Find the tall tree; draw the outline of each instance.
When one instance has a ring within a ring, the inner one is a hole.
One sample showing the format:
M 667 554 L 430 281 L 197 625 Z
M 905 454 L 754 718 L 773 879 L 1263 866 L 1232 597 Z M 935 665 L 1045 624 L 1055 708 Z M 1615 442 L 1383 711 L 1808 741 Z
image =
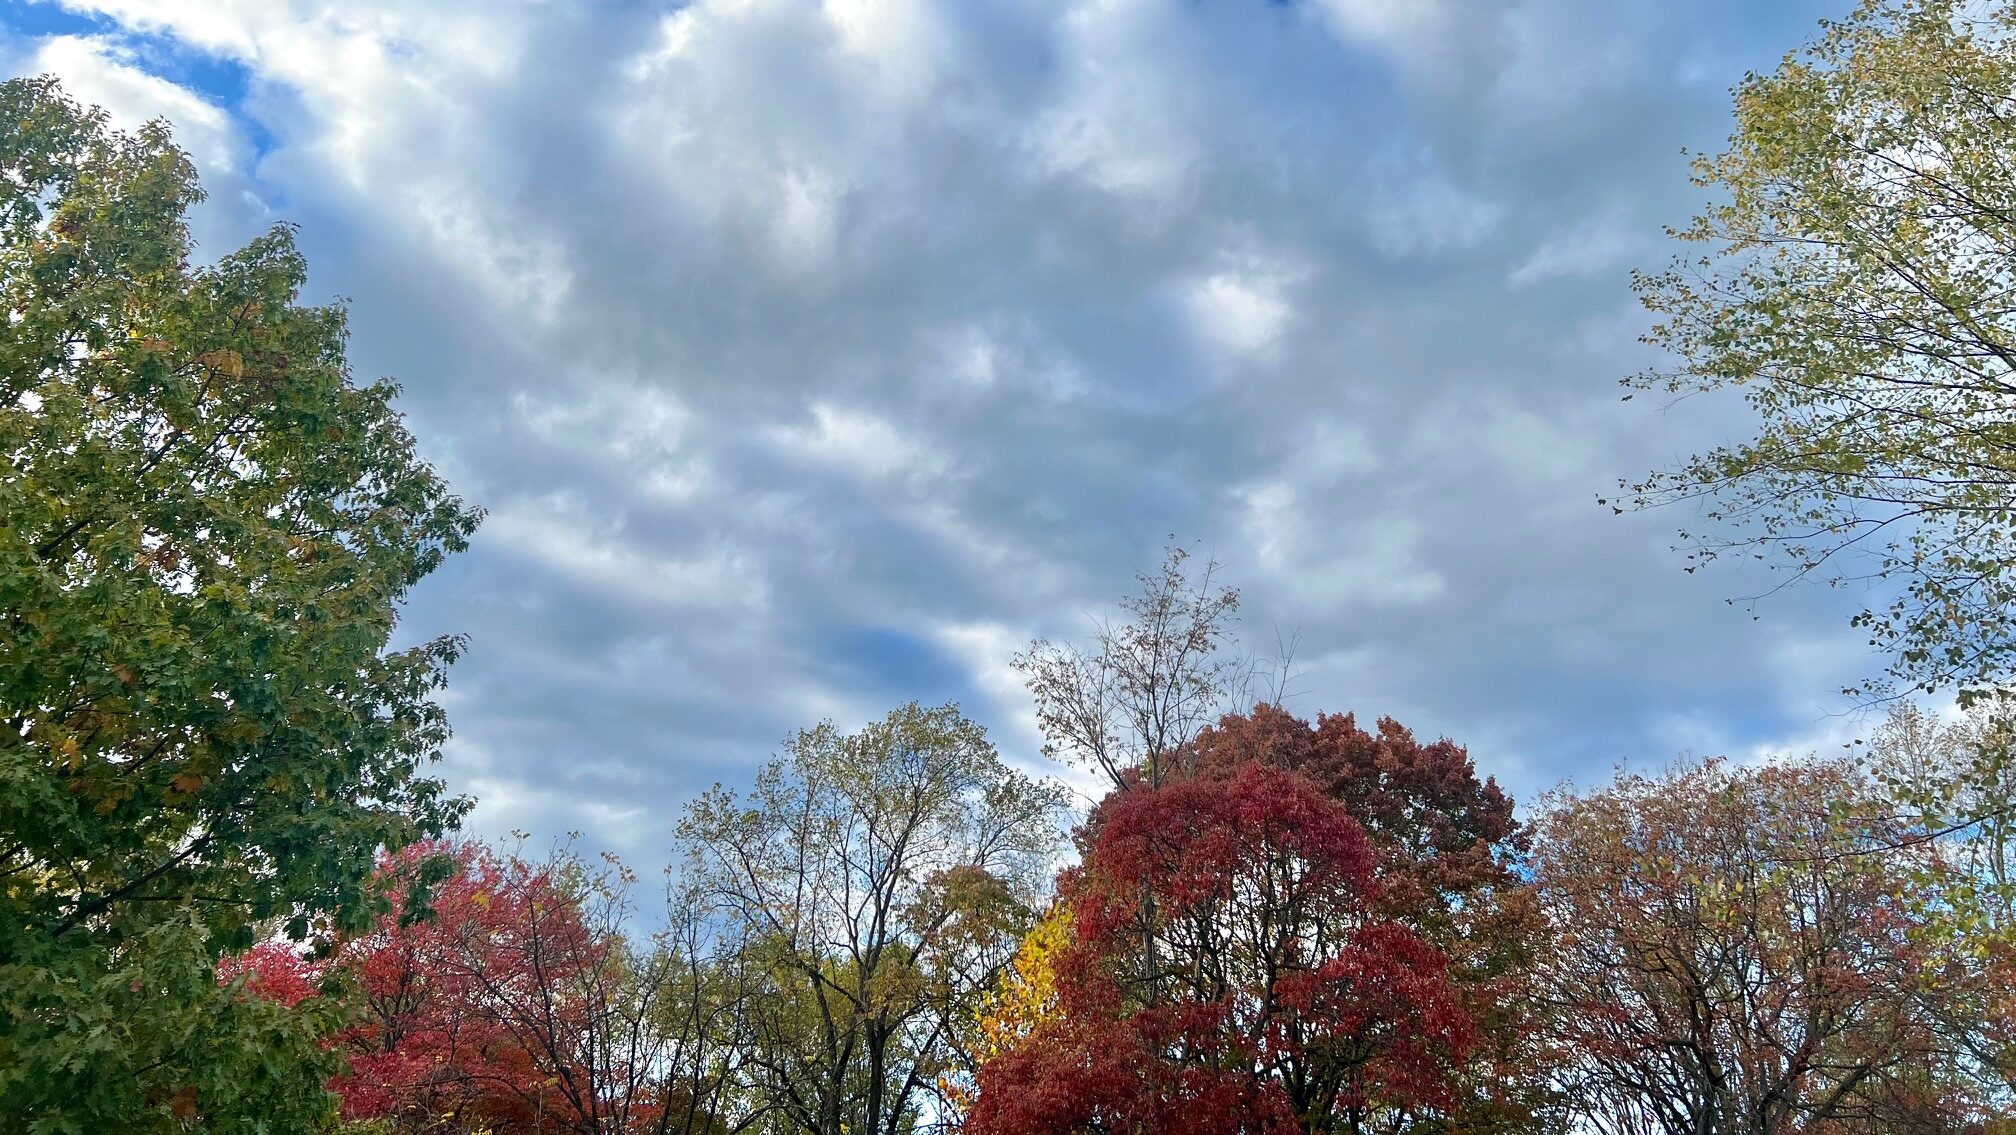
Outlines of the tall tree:
M 1840 584 L 1874 576 L 1893 582 L 1897 595 L 1857 616 L 1876 645 L 1893 652 L 1892 673 L 1911 685 L 1980 691 L 2009 676 L 2016 661 L 2016 303 L 2016 6 L 2005 0 L 1868 0 L 1771 73 L 1747 77 L 1735 90 L 1736 131 L 1724 153 L 1695 162 L 1695 180 L 1722 198 L 1677 234 L 1704 251 L 1636 282 L 1643 301 L 1662 318 L 1647 341 L 1670 352 L 1676 364 L 1626 381 L 1637 388 L 1680 395 L 1738 387 L 1758 416 L 1758 435 L 1623 487 L 1623 503 L 1642 505 L 1709 498 L 1709 530 L 1684 536 L 1702 561 L 1732 550 L 1750 551 L 1797 576 Z
M 1918 993 L 1927 960 L 1910 899 L 1903 824 L 1858 767 L 1844 761 L 1812 761 L 1747 769 L 1710 761 L 1654 777 L 1630 776 L 1591 794 L 1557 793 L 1536 822 L 1535 877 L 1557 934 L 1543 974 L 1559 1003 L 1555 1022 L 1565 1049 L 1576 1055 L 1573 1086 L 1586 1117 L 1614 1135 L 1778 1135 L 1809 1132 L 1961 1131 L 1973 1120 L 1969 1075 L 1926 1014 Z
M 388 652 L 397 610 L 408 589 L 464 543 L 478 520 L 415 454 L 387 383 L 354 386 L 347 371 L 343 309 L 297 304 L 306 268 L 287 228 L 277 228 L 208 266 L 192 266 L 184 211 L 202 196 L 192 166 L 161 123 L 121 134 L 38 78 L 0 88 L 0 526 L 0 1043 L 0 1127 L 36 1130 L 178 1130 L 194 1116 L 216 1131 L 282 1121 L 277 1106 L 321 1106 L 314 1062 L 298 1065 L 299 1092 L 270 1091 L 271 1078 L 220 1081 L 218 1052 L 245 1038 L 239 997 L 213 980 L 217 955 L 249 944 L 266 919 L 302 932 L 315 917 L 368 918 L 373 851 L 442 830 L 460 809 L 424 771 L 447 731 L 429 697 L 458 648 L 454 639 Z
M 1375 853 L 1361 826 L 1306 777 L 1249 763 L 1231 772 L 1115 791 L 1088 823 L 1086 859 L 1062 884 L 1073 916 L 1074 941 L 1054 963 L 1054 1010 L 1036 1012 L 1009 1047 L 983 1065 L 968 1131 L 976 1135 L 1127 1132 L 1313 1133 L 1379 1131 L 1394 1110 L 1445 1115 L 1455 1101 L 1454 1072 L 1472 1044 L 1472 1023 L 1449 983 L 1443 955 L 1417 933 L 1375 912 Z M 1133 959 L 1143 919 L 1153 920 L 1161 965 L 1143 974 Z
M 935 1119 L 950 1124 L 957 1108 L 941 1096 L 941 1078 L 970 1047 L 957 1043 L 1032 921 L 1056 841 L 1057 790 L 1006 767 L 980 729 L 950 706 L 928 709 L 911 704 L 851 735 L 825 723 L 792 737 L 745 798 L 718 787 L 693 805 L 680 829 L 695 884 L 728 922 L 723 933 L 744 941 L 745 964 L 762 976 L 743 1023 L 757 1106 L 769 1112 L 778 1129 L 814 1135 L 904 1135 Z
M 1446 738 L 1425 742 L 1392 718 L 1381 718 L 1369 732 L 1351 714 L 1320 714 L 1313 724 L 1264 703 L 1245 714 L 1227 715 L 1197 738 L 1191 763 L 1197 776 L 1225 776 L 1253 762 L 1307 776 L 1367 832 L 1375 857 L 1375 888 L 1366 900 L 1379 915 L 1416 931 L 1447 958 L 1451 985 L 1475 1027 L 1477 1041 L 1458 1070 L 1456 1103 L 1433 1114 L 1416 1116 L 1397 1106 L 1365 1121 L 1367 1127 L 1397 1131 L 1439 1130 L 1445 1122 L 1469 1133 L 1557 1129 L 1543 1034 L 1536 1027 L 1535 960 L 1545 938 L 1544 920 L 1524 877 L 1529 835 L 1515 817 L 1513 800 L 1492 779 L 1480 779 L 1466 749 Z
M 1196 734 L 1245 695 L 1250 665 L 1230 650 L 1238 592 L 1219 583 L 1219 565 L 1213 560 L 1193 569 L 1188 549 L 1171 545 L 1158 569 L 1138 576 L 1142 592 L 1123 601 L 1124 623 L 1099 623 L 1090 646 L 1036 641 L 1013 661 L 1031 692 L 1049 756 L 1080 765 L 1121 787 L 1137 776 L 1156 786 L 1175 773 Z
M 1239 606 L 1238 590 L 1221 584 L 1216 560 L 1193 569 L 1188 549 L 1171 543 L 1158 570 L 1138 575 L 1141 593 L 1122 601 L 1124 623 L 1100 622 L 1090 646 L 1037 640 L 1013 661 L 1032 696 L 1046 756 L 1072 763 L 1104 777 L 1117 791 L 1142 780 L 1154 788 L 1185 772 L 1196 735 L 1220 714 L 1241 708 L 1252 667 L 1232 650 L 1233 624 Z M 1145 895 L 1136 949 L 1143 975 L 1159 968 L 1151 895 Z

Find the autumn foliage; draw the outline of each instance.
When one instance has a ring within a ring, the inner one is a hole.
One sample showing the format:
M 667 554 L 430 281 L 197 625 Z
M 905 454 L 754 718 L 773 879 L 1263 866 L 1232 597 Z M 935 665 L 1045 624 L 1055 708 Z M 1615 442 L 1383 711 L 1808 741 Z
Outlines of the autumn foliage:
M 1180 779 L 1158 788 L 1138 786 L 1111 795 L 1092 821 L 1084 864 L 1064 879 L 1076 939 L 1056 963 L 1057 1013 L 981 1070 L 979 1099 L 967 1128 L 978 1135 L 1090 1130 L 1260 1132 L 1352 1130 L 1357 1118 L 1385 1104 L 1436 1106 L 1450 1102 L 1450 1068 L 1472 1044 L 1472 1027 L 1447 979 L 1442 954 L 1414 932 L 1374 913 L 1376 853 L 1358 822 L 1301 774 L 1249 764 L 1223 775 Z
M 1655 776 L 1628 775 L 1598 792 L 1555 794 L 1539 826 L 1538 883 L 1557 930 L 1544 970 L 1563 1042 L 1578 1055 L 1582 1108 L 1617 1131 L 1679 1135 L 1702 1130 L 1768 1134 L 1980 1131 L 1984 1080 L 1940 1034 L 1947 993 L 1934 970 L 1911 867 L 1936 853 L 1849 761 L 1814 761 L 1746 769 L 1711 760 Z
M 1318 714 L 1312 723 L 1266 703 L 1246 714 L 1228 715 L 1198 738 L 1191 757 L 1199 775 L 1220 775 L 1249 761 L 1298 772 L 1310 778 L 1366 831 L 1375 855 L 1375 913 L 1413 930 L 1443 953 L 1456 994 L 1475 1025 L 1476 1043 L 1456 1074 L 1458 1102 L 1434 1119 L 1475 1131 L 1545 1131 L 1559 1125 L 1551 1081 L 1553 1058 L 1537 1041 L 1532 962 L 1545 936 L 1544 918 L 1522 873 L 1529 836 L 1514 814 L 1514 802 L 1491 778 L 1480 778 L 1466 748 L 1446 737 L 1425 741 L 1397 721 L 1382 717 L 1367 730 L 1350 714 Z M 1398 1108 L 1387 1113 L 1381 1130 L 1405 1130 L 1432 1117 Z
M 333 1043 L 348 1056 L 348 1069 L 331 1083 L 349 1120 L 384 1120 L 399 1132 L 552 1132 L 576 1129 L 582 1101 L 571 1097 L 588 1078 L 570 1039 L 586 1035 L 585 1003 L 551 996 L 587 968 L 609 964 L 611 945 L 591 936 L 573 896 L 547 872 L 474 843 L 415 845 L 381 861 L 380 876 L 391 888 L 396 907 L 363 934 L 346 938 L 327 961 L 311 963 L 283 945 L 266 944 L 228 965 L 246 971 L 249 990 L 289 1005 L 315 994 L 326 980 L 351 984 L 361 1011 Z M 432 856 L 451 856 L 455 871 L 418 910 L 406 885 Z

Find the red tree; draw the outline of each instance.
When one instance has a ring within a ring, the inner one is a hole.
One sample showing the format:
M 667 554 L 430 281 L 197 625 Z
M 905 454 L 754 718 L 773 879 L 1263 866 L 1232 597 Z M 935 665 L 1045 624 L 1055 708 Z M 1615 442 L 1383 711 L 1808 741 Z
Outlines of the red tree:
M 1549 1109 L 1558 1103 L 1548 1078 L 1555 1058 L 1545 1049 L 1537 1015 L 1542 998 L 1532 986 L 1545 926 L 1534 892 L 1522 877 L 1529 836 L 1515 818 L 1513 800 L 1490 779 L 1480 779 L 1465 748 L 1446 738 L 1424 742 L 1392 718 L 1381 718 L 1369 732 L 1351 714 L 1320 714 L 1312 724 L 1265 703 L 1246 715 L 1228 715 L 1196 739 L 1190 764 L 1196 776 L 1227 776 L 1252 762 L 1305 774 L 1364 828 L 1376 855 L 1373 912 L 1411 928 L 1439 949 L 1448 961 L 1450 980 L 1477 1028 L 1477 1044 L 1459 1075 L 1459 1101 L 1449 1114 L 1420 1115 L 1393 1108 L 1369 1129 L 1398 1132 L 1451 1125 L 1472 1132 L 1551 1131 L 1561 1126 Z
M 415 1130 L 471 1128 L 522 1132 L 571 1130 L 569 1091 L 581 1076 L 554 1041 L 584 1029 L 579 999 L 553 996 L 584 970 L 605 963 L 610 946 L 589 933 L 574 895 L 541 866 L 498 855 L 480 843 L 410 847 L 382 867 L 393 883 L 397 906 L 371 932 L 346 942 L 338 958 L 359 980 L 367 1013 L 343 1040 L 351 1054 L 350 1071 L 335 1083 L 349 1118 L 391 1117 L 399 1128 Z M 428 855 L 452 853 L 457 871 L 431 895 L 427 917 L 412 917 L 401 883 Z
M 291 1008 L 320 993 L 323 967 L 280 942 L 266 940 L 243 953 L 224 956 L 218 964 L 219 981 L 226 985 L 242 975 L 246 978 L 246 990 L 262 998 Z
M 1357 1131 L 1376 1110 L 1396 1104 L 1436 1108 L 1451 1103 L 1452 1069 L 1471 1044 L 1471 1025 L 1446 977 L 1442 954 L 1418 934 L 1375 913 L 1377 854 L 1358 822 L 1306 776 L 1250 763 L 1222 774 L 1125 789 L 1109 796 L 1088 825 L 1086 861 L 1063 880 L 1077 939 L 1057 964 L 1058 1014 L 983 1067 L 968 1130 L 977 1135 L 1032 1135 L 1074 1131 L 1265 1133 Z M 1139 950 L 1146 935 L 1158 949 Z
M 380 880 L 392 894 L 393 908 L 367 933 L 345 940 L 327 962 L 309 963 L 284 947 L 270 943 L 229 962 L 226 972 L 249 971 L 252 990 L 292 1005 L 310 994 L 327 971 L 337 971 L 356 983 L 363 1008 L 360 1019 L 335 1039 L 349 1057 L 349 1069 L 331 1082 L 348 1120 L 388 1120 L 394 1131 L 536 1133 L 583 1130 L 580 1090 L 589 1077 L 568 1052 L 568 1038 L 587 1032 L 582 1001 L 564 994 L 586 970 L 608 963 L 611 945 L 588 931 L 577 898 L 546 870 L 474 843 L 414 845 L 380 863 Z M 410 908 L 407 884 L 428 858 L 445 853 L 454 859 L 455 871 L 433 891 L 424 915 Z
M 1445 738 L 1424 744 L 1396 720 L 1381 717 L 1372 733 L 1360 728 L 1353 714 L 1320 714 L 1313 725 L 1275 706 L 1262 704 L 1246 715 L 1228 715 L 1197 738 L 1191 764 L 1199 776 L 1226 775 L 1250 763 L 1302 773 L 1366 829 L 1378 857 L 1382 909 L 1412 920 L 1474 904 L 1479 891 L 1517 889 L 1511 866 L 1526 844 L 1510 799 L 1493 780 L 1479 780 L 1466 749 Z

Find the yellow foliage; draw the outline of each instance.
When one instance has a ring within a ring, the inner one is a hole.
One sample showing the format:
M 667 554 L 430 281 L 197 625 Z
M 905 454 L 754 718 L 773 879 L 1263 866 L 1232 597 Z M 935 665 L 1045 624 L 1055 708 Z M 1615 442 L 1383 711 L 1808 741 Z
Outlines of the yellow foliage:
M 1070 910 L 1055 904 L 1028 933 L 996 990 L 984 998 L 977 1015 L 980 1037 L 977 1054 L 983 1061 L 1018 1044 L 1038 1024 L 1056 1015 L 1055 965 L 1058 957 L 1071 942 L 1073 926 Z

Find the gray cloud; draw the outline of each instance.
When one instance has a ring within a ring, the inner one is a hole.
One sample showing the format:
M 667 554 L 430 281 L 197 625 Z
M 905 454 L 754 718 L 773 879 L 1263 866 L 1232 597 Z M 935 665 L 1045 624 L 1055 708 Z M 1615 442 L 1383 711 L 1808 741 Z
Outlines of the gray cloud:
M 1252 636 L 1301 627 L 1302 709 L 1356 709 L 1458 737 L 1518 791 L 1691 747 L 1743 749 L 1824 731 L 1839 683 L 1874 668 L 1842 621 L 1853 596 L 1796 593 L 1749 615 L 1722 600 L 1768 582 L 1738 573 L 1685 577 L 1666 545 L 1681 516 L 1612 518 L 1593 501 L 1615 481 L 1741 426 L 1740 407 L 1620 404 L 1614 379 L 1648 364 L 1624 270 L 1664 253 L 1658 227 L 1692 210 L 1680 147 L 1711 147 L 1726 129 L 1726 85 L 1796 43 L 1821 7 L 1518 2 L 1023 0 L 701 0 L 679 7 L 479 3 L 70 0 L 106 22 L 95 38 L 17 41 L 15 70 L 54 70 L 123 117 L 175 117 L 218 193 L 199 229 L 213 252 L 278 216 L 301 222 L 316 293 L 352 296 L 358 369 L 399 375 L 426 451 L 492 517 L 473 550 L 429 582 L 409 613 L 408 634 L 468 631 L 474 647 L 454 678 L 452 778 L 483 796 L 478 828 L 574 829 L 651 861 L 684 797 L 714 779 L 737 780 L 790 729 L 826 716 L 854 724 L 906 698 L 960 698 L 1019 759 L 1038 759 L 1006 656 L 1033 634 L 1077 634 L 1173 532 L 1202 543 L 1246 589 Z M 146 56 L 164 38 L 244 69 L 242 96 L 175 87 Z

